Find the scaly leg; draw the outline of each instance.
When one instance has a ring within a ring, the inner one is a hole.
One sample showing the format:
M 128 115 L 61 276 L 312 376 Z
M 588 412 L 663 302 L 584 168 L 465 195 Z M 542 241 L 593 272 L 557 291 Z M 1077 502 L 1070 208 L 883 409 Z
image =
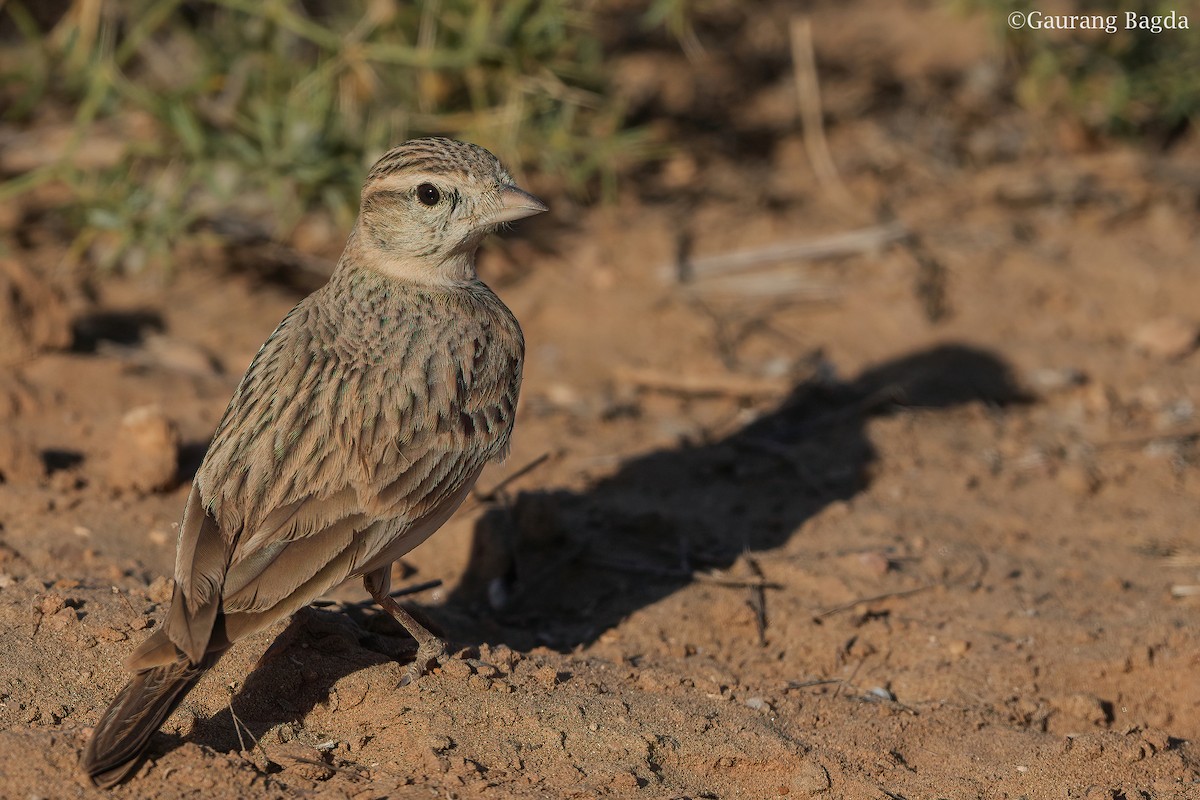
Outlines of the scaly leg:
M 390 565 L 363 577 L 364 587 L 378 605 L 395 619 L 419 643 L 415 659 L 406 672 L 399 685 L 404 687 L 418 678 L 446 654 L 446 644 L 422 625 L 390 596 Z

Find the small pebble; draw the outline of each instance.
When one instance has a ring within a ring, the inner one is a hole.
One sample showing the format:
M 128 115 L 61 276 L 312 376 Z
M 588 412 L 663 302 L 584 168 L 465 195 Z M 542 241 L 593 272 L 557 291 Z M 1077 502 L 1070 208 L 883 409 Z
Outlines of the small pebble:
M 970 642 L 963 640 L 953 640 L 947 643 L 947 649 L 950 655 L 959 659 L 966 654 L 970 648 Z
M 1026 375 L 1026 379 L 1032 389 L 1041 394 L 1048 394 L 1084 385 L 1088 382 L 1088 376 L 1083 370 L 1072 367 L 1048 367 L 1032 370 Z
M 105 469 L 105 481 L 114 489 L 148 493 L 167 489 L 174 483 L 178 469 L 178 454 L 180 435 L 177 428 L 160 407 L 144 406 L 132 410 L 123 417 L 119 427 L 112 439 Z
M 871 575 L 877 578 L 882 577 L 888 572 L 891 567 L 891 563 L 889 559 L 881 553 L 873 551 L 859 554 L 858 558 L 859 562 L 866 570 Z
M 1180 317 L 1173 316 L 1161 318 L 1145 323 L 1136 329 L 1132 335 L 1131 341 L 1135 349 L 1151 357 L 1164 360 L 1175 360 L 1190 354 L 1195 348 L 1200 340 L 1200 324 Z
M 559 678 L 557 669 L 549 665 L 545 665 L 537 670 L 535 676 L 539 683 L 546 689 L 553 689 L 559 682 Z
M 65 606 L 66 602 L 63 596 L 56 593 L 46 594 L 39 602 L 38 608 L 42 614 L 47 616 L 55 614 Z
M 171 599 L 174 591 L 174 580 L 165 576 L 159 576 L 154 579 L 149 586 L 147 592 L 147 597 L 153 602 L 157 604 L 161 604 L 165 603 Z

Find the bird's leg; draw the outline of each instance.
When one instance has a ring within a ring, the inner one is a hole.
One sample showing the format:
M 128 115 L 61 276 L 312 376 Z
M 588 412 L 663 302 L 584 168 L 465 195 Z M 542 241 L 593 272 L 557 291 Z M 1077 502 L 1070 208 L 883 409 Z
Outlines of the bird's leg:
M 378 605 L 395 619 L 418 642 L 418 649 L 414 660 L 400 682 L 400 686 L 405 686 L 417 679 L 446 654 L 446 644 L 422 625 L 408 612 L 403 609 L 389 593 L 390 583 L 390 565 L 381 569 L 363 576 L 364 587 Z

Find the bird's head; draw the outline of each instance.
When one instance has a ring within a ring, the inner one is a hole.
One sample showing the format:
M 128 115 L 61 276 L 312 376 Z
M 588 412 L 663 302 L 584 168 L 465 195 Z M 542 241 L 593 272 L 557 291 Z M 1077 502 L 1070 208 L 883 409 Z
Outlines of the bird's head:
M 474 278 L 474 254 L 483 237 L 501 225 L 548 210 L 540 200 L 516 186 L 512 178 L 494 155 L 479 146 L 443 138 L 424 138 L 407 141 L 383 155 L 368 174 L 362 192 L 359 217 L 355 232 L 360 259 L 374 268 L 407 280 L 434 283 L 450 283 Z

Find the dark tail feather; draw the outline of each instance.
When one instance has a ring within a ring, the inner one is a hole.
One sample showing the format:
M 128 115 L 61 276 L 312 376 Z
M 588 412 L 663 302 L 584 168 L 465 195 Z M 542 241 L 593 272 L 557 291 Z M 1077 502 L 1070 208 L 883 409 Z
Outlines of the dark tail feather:
M 101 717 L 81 759 L 81 767 L 98 787 L 107 788 L 125 779 L 136 767 L 152 736 L 200 678 L 219 659 L 219 654 L 208 655 L 198 664 L 193 664 L 180 653 L 180 660 L 140 671 L 126 684 Z

